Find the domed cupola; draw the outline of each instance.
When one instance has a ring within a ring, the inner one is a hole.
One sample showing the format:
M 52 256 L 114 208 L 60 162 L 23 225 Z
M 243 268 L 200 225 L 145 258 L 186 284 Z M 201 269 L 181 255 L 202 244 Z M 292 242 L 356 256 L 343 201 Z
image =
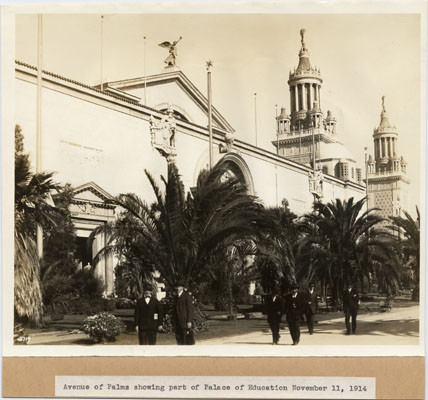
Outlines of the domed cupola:
M 327 131 L 332 134 L 336 134 L 336 118 L 335 118 L 330 110 L 327 111 L 327 116 L 325 120 L 325 124 L 326 128 Z
M 382 110 L 380 116 L 380 122 L 378 127 L 374 129 L 373 138 L 374 138 L 375 156 L 377 170 L 384 171 L 394 170 L 397 169 L 397 163 L 393 161 L 396 159 L 397 155 L 396 151 L 398 134 L 396 128 L 390 123 L 385 106 L 385 98 L 383 95 L 382 100 Z
M 279 134 L 290 133 L 290 117 L 287 115 L 285 107 L 282 107 L 281 110 L 280 114 L 276 117 L 277 121 L 278 132 Z
M 304 125 L 303 121 L 307 119 L 308 112 L 311 111 L 315 102 L 317 103 L 318 108 L 321 108 L 320 99 L 320 90 L 322 81 L 319 69 L 312 67 L 309 57 L 309 52 L 306 46 L 304 38 L 305 33 L 305 29 L 300 29 L 301 41 L 301 48 L 299 52 L 299 63 L 296 69 L 292 72 L 290 72 L 288 83 L 290 91 L 291 117 L 291 122 L 294 127 Z

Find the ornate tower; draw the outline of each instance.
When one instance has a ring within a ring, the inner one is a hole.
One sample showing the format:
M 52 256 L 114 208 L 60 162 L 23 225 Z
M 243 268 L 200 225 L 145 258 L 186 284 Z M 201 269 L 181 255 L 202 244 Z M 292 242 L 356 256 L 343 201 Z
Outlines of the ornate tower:
M 380 123 L 378 127 L 374 129 L 373 137 L 374 141 L 374 158 L 370 155 L 367 161 L 368 177 L 368 204 L 369 208 L 375 207 L 380 209 L 382 217 L 399 216 L 402 210 L 407 210 L 408 206 L 408 187 L 410 181 L 406 173 L 407 164 L 402 157 L 397 155 L 397 145 L 398 133 L 395 126 L 390 123 L 385 107 L 385 98 L 382 96 L 382 109 Z
M 321 170 L 325 174 L 333 175 L 343 180 L 350 180 L 361 183 L 361 170 L 356 168 L 355 161 L 350 153 L 337 138 L 336 125 L 336 120 L 331 111 L 327 111 L 327 115 L 325 119 L 321 107 L 321 87 L 323 82 L 319 68 L 312 67 L 309 57 L 309 52 L 305 43 L 305 29 L 300 29 L 301 47 L 299 53 L 299 62 L 297 68 L 290 72 L 288 81 L 290 97 L 290 115 L 286 115 L 285 108 L 281 109 L 280 115 L 276 117 L 277 121 L 277 138 L 272 143 L 276 148 L 279 155 L 294 161 L 314 167 Z
M 319 69 L 312 67 L 309 58 L 309 53 L 306 47 L 304 39 L 305 29 L 300 29 L 301 41 L 301 48 L 299 52 L 299 63 L 297 69 L 292 73 L 290 72 L 288 83 L 290 92 L 291 118 L 292 127 L 295 129 L 306 129 L 312 126 L 315 127 L 320 126 L 322 117 L 320 97 L 321 87 L 322 81 Z

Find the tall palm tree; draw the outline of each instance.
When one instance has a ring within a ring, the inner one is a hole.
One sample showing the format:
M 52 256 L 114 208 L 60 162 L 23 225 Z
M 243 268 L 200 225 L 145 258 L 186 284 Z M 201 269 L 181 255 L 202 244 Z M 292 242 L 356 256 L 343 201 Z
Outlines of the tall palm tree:
M 381 239 L 382 235 L 378 227 L 383 220 L 374 210 L 362 211 L 366 198 L 362 199 L 356 202 L 351 198 L 342 202 L 339 198 L 327 204 L 319 203 L 314 203 L 314 211 L 304 217 L 302 226 L 306 235 L 301 244 L 300 251 L 314 255 L 311 266 L 322 267 L 322 274 L 332 287 L 333 296 L 337 300 L 345 284 L 350 282 L 354 283 L 358 281 L 361 268 L 361 254 L 365 248 L 377 246 L 383 248 L 387 247 L 388 243 Z
M 36 226 L 54 225 L 59 212 L 49 201 L 51 192 L 59 187 L 52 179 L 53 173 L 32 173 L 28 154 L 23 154 L 23 137 L 18 124 L 15 128 L 15 203 L 14 208 L 15 226 L 14 243 L 15 247 L 14 268 L 15 287 L 14 298 L 15 312 L 17 316 L 28 320 L 36 325 L 40 325 L 43 313 L 42 306 L 42 299 L 40 285 L 40 262 L 36 249 L 35 236 Z
M 258 262 L 261 274 L 261 282 L 264 289 L 268 291 L 274 286 L 280 286 L 286 290 L 296 279 L 296 255 L 300 234 L 295 221 L 298 217 L 288 208 L 288 203 L 284 198 L 282 207 L 274 207 L 266 209 L 265 216 L 266 221 L 271 225 L 271 230 L 265 233 L 258 242 Z
M 420 213 L 418 207 L 416 207 L 416 220 L 407 212 L 403 211 L 405 218 L 398 216 L 390 217 L 393 223 L 394 224 L 388 227 L 394 232 L 395 236 L 398 240 L 399 247 L 403 257 L 403 262 L 410 266 L 412 272 L 412 276 L 415 286 L 412 297 L 416 300 L 419 295 L 420 258 Z
M 180 279 L 192 287 L 196 287 L 210 263 L 210 256 L 215 252 L 223 249 L 246 237 L 253 238 L 259 236 L 262 230 L 268 228 L 263 216 L 263 206 L 256 198 L 247 194 L 246 189 L 237 179 L 229 177 L 221 166 L 216 166 L 210 171 L 205 170 L 200 173 L 196 186 L 187 196 L 176 166 L 169 163 L 167 180 L 162 177 L 164 191 L 160 188 L 152 176 L 146 171 L 157 201 L 149 205 L 134 194 L 121 194 L 113 200 L 123 211 L 128 224 L 124 231 L 120 231 L 115 227 L 110 226 L 109 237 L 109 246 L 102 250 L 100 255 L 107 250 L 120 251 L 124 261 L 126 257 L 124 242 L 129 249 L 133 244 L 141 245 L 139 254 L 133 261 L 138 263 L 149 275 L 154 270 L 158 270 L 168 286 L 173 287 Z

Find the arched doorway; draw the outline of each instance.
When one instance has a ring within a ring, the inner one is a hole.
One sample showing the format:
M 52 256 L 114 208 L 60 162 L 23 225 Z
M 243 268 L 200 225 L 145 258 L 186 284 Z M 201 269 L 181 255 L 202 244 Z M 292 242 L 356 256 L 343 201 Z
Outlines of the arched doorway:
M 255 195 L 254 184 L 252 176 L 249 168 L 247 164 L 243 158 L 239 154 L 231 152 L 227 154 L 219 160 L 217 164 L 222 166 L 227 169 L 227 173 L 232 176 L 236 177 L 239 181 L 247 187 L 247 190 L 250 195 Z

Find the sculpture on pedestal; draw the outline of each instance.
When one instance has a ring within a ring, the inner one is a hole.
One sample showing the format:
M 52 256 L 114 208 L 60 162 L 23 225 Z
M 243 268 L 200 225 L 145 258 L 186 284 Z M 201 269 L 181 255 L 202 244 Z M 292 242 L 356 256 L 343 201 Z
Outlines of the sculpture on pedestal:
M 162 156 L 166 158 L 168 162 L 172 162 L 175 158 L 176 154 L 175 143 L 176 123 L 175 119 L 173 115 L 173 111 L 171 107 L 169 107 L 166 115 L 162 116 L 161 120 L 157 120 L 153 115 L 150 118 L 150 125 L 151 141 L 152 147 L 159 151 Z
M 309 190 L 312 194 L 318 198 L 318 199 L 323 197 L 323 175 L 322 171 L 319 168 L 314 171 L 309 171 Z

